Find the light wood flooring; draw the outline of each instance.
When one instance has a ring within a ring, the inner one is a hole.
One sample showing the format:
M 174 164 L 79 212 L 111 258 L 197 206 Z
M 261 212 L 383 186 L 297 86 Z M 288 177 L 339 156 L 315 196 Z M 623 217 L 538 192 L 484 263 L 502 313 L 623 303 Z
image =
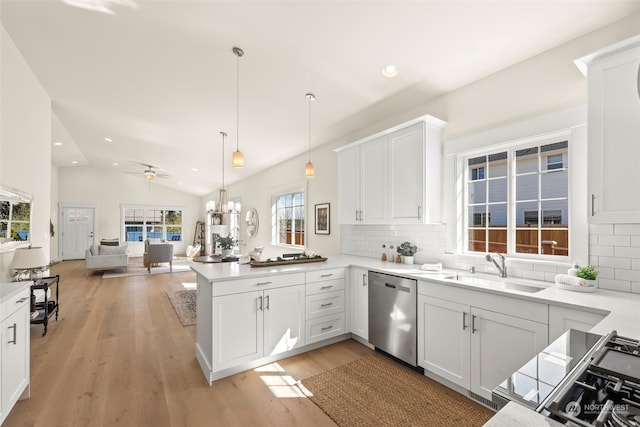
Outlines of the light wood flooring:
M 86 273 L 83 261 L 63 261 L 52 268 L 52 274 L 60 274 L 60 316 L 58 321 L 52 320 L 47 335 L 42 337 L 43 325 L 31 325 L 31 398 L 18 402 L 2 427 L 29 426 L 135 426 L 142 427 L 183 426 L 187 427 L 218 426 L 336 426 L 333 422 L 307 398 L 295 396 L 296 388 L 290 386 L 291 382 L 325 371 L 369 354 L 371 350 L 352 339 L 284 360 L 259 372 L 251 370 L 216 382 L 209 388 L 195 358 L 195 326 L 182 327 L 166 295 L 166 291 L 183 289 L 182 283 L 195 283 L 195 272 L 103 279 L 100 272 Z

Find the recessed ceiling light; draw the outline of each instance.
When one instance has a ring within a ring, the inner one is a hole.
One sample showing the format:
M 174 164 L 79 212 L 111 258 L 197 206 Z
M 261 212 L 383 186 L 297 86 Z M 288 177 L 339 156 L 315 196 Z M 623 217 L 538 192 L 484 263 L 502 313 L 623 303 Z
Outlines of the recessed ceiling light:
M 115 166 L 119 166 L 119 163 L 115 162 L 113 162 L 114 167 Z
M 195 168 L 190 169 L 194 172 L 198 172 L 198 169 L 194 167 Z
M 55 141 L 53 145 L 56 146 L 62 146 L 63 144 L 64 143 L 60 142 L 57 141 L 56 143 Z
M 78 162 L 79 161 L 75 160 L 70 163 L 74 164 L 77 164 Z
M 398 73 L 398 68 L 394 65 L 391 64 L 387 65 L 382 68 L 382 75 L 388 78 L 392 78 L 395 77 Z
M 107 137 L 104 138 L 104 139 L 107 143 L 112 142 L 112 139 Z

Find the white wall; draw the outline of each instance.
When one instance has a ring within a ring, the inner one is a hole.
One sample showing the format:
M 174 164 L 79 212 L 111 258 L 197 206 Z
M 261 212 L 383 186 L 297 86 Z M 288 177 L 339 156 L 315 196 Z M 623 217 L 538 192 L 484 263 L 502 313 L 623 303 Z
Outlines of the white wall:
M 48 253 L 50 245 L 49 232 L 50 208 L 51 147 L 50 140 L 51 116 L 50 99 L 16 47 L 3 26 L 0 30 L 0 91 L 1 95 L 0 120 L 0 184 L 28 193 L 33 196 L 31 234 L 32 246 L 42 246 Z M 10 264 L 14 252 L 0 253 L 0 282 L 7 281 L 11 278 Z
M 81 204 L 94 205 L 96 209 L 96 242 L 103 238 L 121 238 L 121 204 L 128 204 L 183 207 L 183 241 L 174 243 L 174 254 L 185 254 L 187 244 L 192 244 L 196 220 L 201 219 L 200 212 L 200 197 L 181 192 L 161 185 L 154 181 L 150 183 L 138 176 L 130 176 L 125 174 L 107 171 L 89 166 L 78 167 L 61 167 L 58 171 L 59 192 L 58 201 L 59 205 L 70 204 Z M 129 243 L 129 256 L 141 256 L 144 251 L 143 243 L 133 243 Z

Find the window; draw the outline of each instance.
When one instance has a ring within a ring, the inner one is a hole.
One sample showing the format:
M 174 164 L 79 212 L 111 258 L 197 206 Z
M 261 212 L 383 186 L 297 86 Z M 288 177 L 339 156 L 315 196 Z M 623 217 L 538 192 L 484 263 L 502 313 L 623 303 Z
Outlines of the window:
M 304 231 L 305 229 L 305 213 L 304 192 L 293 193 L 276 196 L 273 207 L 274 221 L 274 225 L 272 239 L 274 244 L 304 247 L 305 241 Z
M 0 200 L 0 238 L 3 241 L 28 241 L 29 237 L 31 210 L 31 205 L 29 202 Z
M 568 170 L 565 160 L 568 156 L 568 141 L 515 148 L 489 154 L 467 158 L 468 177 L 466 202 L 467 208 L 466 247 L 469 252 L 498 252 L 508 254 L 526 254 L 569 256 Z
M 158 207 L 123 207 L 123 215 L 124 221 L 123 225 L 126 242 L 139 242 L 149 239 L 155 239 L 165 241 L 181 241 L 182 233 L 182 210 L 178 209 Z

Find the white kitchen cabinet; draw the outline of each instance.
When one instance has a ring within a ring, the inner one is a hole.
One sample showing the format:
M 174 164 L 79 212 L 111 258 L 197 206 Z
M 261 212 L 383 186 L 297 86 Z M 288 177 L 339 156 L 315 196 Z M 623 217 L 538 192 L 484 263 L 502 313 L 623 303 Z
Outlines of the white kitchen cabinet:
M 598 313 L 551 305 L 549 307 L 549 342 L 552 342 L 569 329 L 575 329 L 583 331 L 588 331 L 591 329 L 605 317 L 605 315 Z
M 427 116 L 400 125 L 359 141 L 339 150 L 338 157 L 339 219 L 341 224 L 435 223 L 440 221 L 442 142 L 442 130 L 446 123 L 432 116 Z
M 350 274 L 349 286 L 350 294 L 350 327 L 351 333 L 356 335 L 368 342 L 368 270 L 354 267 L 350 267 Z
M 548 346 L 548 325 L 521 318 L 472 307 L 470 320 L 471 344 L 471 391 L 489 400 L 492 398 L 492 390 L 541 350 Z
M 579 67 L 586 72 L 588 83 L 588 185 L 590 198 L 588 204 L 590 223 L 636 223 L 640 217 L 640 197 L 630 197 L 629 190 L 640 186 L 640 176 L 631 172 L 636 169 L 640 153 L 639 137 L 640 130 L 640 35 L 589 55 L 576 61 Z
M 547 305 L 502 296 L 490 295 L 480 292 L 425 282 L 419 284 L 418 307 L 418 364 L 430 372 L 487 399 L 491 400 L 491 391 L 509 375 L 519 368 L 538 352 L 548 345 Z
M 310 344 L 347 333 L 346 320 L 345 268 L 340 268 L 306 273 L 306 343 Z
M 305 289 L 303 285 L 277 287 L 263 291 L 256 291 L 213 297 L 213 363 L 216 370 L 221 370 L 285 351 L 304 345 L 304 307 Z
M 30 370 L 30 293 L 29 284 L 20 285 L 11 283 L 1 285 L 17 289 L 0 302 L 3 306 L 0 310 L 0 377 L 1 381 L 0 388 L 0 425 L 2 423 L 17 401 L 22 397 L 28 397 L 29 392 Z

